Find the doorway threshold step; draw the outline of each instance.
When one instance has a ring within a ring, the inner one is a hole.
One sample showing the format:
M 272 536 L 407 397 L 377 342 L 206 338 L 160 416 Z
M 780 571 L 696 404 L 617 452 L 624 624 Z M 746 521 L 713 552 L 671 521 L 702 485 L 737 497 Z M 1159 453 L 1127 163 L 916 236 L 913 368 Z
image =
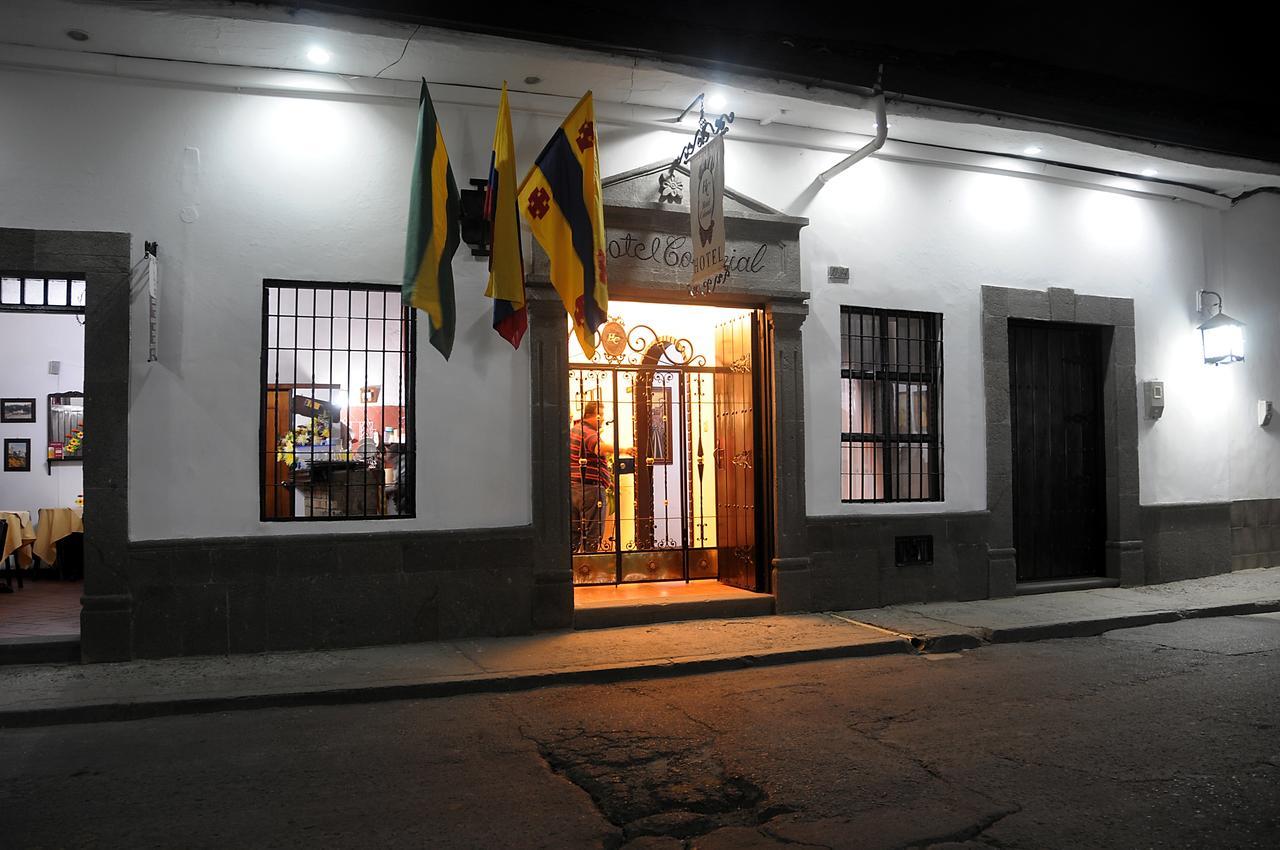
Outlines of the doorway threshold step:
M 80 661 L 80 635 L 56 635 L 52 636 L 0 637 L 0 665 L 76 663 Z
M 1028 582 L 1020 582 L 1016 584 L 1015 595 L 1020 596 L 1080 590 L 1086 590 L 1121 587 L 1120 579 L 1103 577 L 1078 577 L 1076 578 L 1053 579 Z
M 579 630 L 609 628 L 696 619 L 733 618 L 770 615 L 774 613 L 773 596 L 742 590 L 711 582 L 683 582 L 579 588 L 575 590 L 574 629 Z

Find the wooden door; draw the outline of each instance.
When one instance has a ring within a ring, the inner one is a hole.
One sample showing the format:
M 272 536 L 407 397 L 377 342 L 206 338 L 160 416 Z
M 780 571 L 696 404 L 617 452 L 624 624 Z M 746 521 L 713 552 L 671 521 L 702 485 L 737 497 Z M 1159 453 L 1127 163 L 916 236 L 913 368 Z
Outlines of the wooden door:
M 1018 582 L 1105 575 L 1104 543 L 1106 524 L 1102 402 L 1102 338 L 1097 327 L 1036 322 L 1009 322 L 1014 535 Z
M 716 330 L 716 366 L 714 395 L 716 511 L 717 557 L 720 582 L 752 591 L 760 589 L 760 569 L 758 548 L 757 475 L 761 459 L 756 424 L 755 344 L 757 333 L 755 314 L 748 314 L 719 326 Z
M 289 468 L 284 462 L 277 460 L 275 448 L 280 438 L 290 429 L 292 420 L 291 401 L 292 391 L 288 389 L 268 388 L 265 393 L 263 462 L 264 510 L 266 518 L 293 517 L 293 490 L 279 485 L 290 478 Z

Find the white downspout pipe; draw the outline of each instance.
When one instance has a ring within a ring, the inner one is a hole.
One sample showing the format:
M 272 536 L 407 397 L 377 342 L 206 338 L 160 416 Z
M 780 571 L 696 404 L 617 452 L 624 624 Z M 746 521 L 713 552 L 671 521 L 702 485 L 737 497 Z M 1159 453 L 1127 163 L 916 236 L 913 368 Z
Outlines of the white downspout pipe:
M 873 140 L 818 176 L 818 180 L 824 185 L 832 179 L 859 161 L 877 151 L 884 145 L 887 139 L 888 122 L 886 117 L 885 100 L 881 87 L 877 84 L 875 88 L 876 114 L 876 134 Z

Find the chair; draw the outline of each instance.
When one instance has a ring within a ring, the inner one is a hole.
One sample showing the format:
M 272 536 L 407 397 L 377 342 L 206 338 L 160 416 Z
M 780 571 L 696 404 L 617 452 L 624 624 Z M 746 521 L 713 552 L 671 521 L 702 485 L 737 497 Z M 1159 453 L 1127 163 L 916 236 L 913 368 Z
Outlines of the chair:
M 5 585 L 0 588 L 0 592 L 12 593 L 13 574 L 17 575 L 19 590 L 24 587 L 22 570 L 18 566 L 17 562 L 18 554 L 15 549 L 0 565 L 5 571 Z M 0 517 L 0 540 L 7 539 L 9 517 Z
M 82 532 L 74 532 L 56 542 L 56 564 L 58 568 L 58 576 L 60 580 L 79 580 L 83 578 L 84 546 L 84 536 Z

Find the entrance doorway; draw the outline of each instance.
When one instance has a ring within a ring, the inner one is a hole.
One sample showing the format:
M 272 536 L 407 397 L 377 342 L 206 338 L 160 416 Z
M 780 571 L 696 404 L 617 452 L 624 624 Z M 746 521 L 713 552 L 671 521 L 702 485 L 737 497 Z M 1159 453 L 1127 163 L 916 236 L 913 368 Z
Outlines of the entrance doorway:
M 1013 470 L 1013 529 L 1018 583 L 1105 575 L 1106 518 L 1102 391 L 1104 365 L 1102 329 L 1093 326 L 1026 321 L 1009 321 L 1009 360 Z
M 78 657 L 85 551 L 83 509 L 85 486 L 83 469 L 86 434 L 85 379 L 85 275 L 8 271 L 0 268 L 0 338 L 11 344 L 6 351 L 6 374 L 0 378 L 0 428 L 4 445 L 3 468 L 0 472 L 0 641 L 10 645 L 0 663 L 63 660 Z M 90 417 L 87 439 L 92 443 L 96 431 Z
M 569 396 L 572 419 L 570 432 L 571 538 L 574 584 L 579 586 L 710 579 L 749 591 L 766 591 L 761 552 L 765 536 L 764 515 L 758 495 L 765 493 L 761 478 L 766 468 L 761 418 L 765 395 L 756 366 L 761 360 L 761 322 L 757 311 L 695 306 L 614 302 L 594 357 L 588 360 L 572 335 L 570 341 Z

